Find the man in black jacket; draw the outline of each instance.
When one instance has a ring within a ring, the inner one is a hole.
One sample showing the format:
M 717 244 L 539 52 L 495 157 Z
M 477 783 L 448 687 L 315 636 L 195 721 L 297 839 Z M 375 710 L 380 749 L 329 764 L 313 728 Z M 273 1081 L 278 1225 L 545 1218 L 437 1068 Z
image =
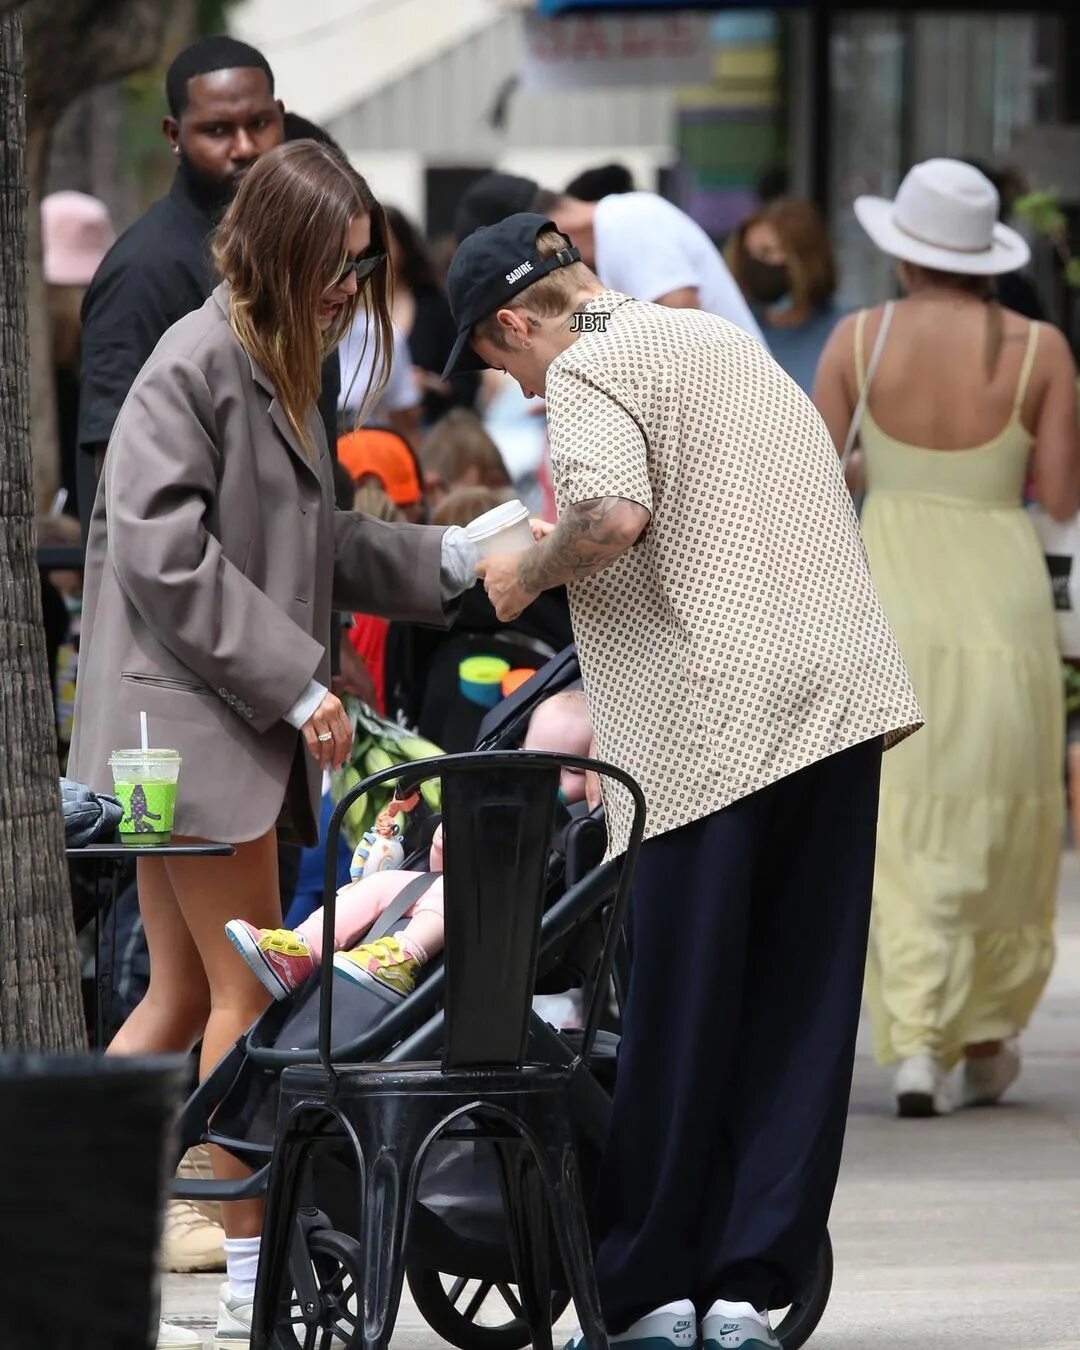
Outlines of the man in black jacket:
M 283 142 L 283 105 L 274 98 L 274 79 L 267 60 L 253 48 L 226 36 L 202 39 L 180 53 L 168 70 L 166 85 L 170 111 L 163 129 L 177 159 L 177 172 L 168 195 L 157 202 L 119 238 L 96 272 L 83 303 L 83 363 L 79 418 L 79 513 L 86 533 L 100 469 L 114 421 L 136 376 L 167 328 L 203 304 L 216 282 L 209 251 L 209 237 L 246 171 L 259 155 Z

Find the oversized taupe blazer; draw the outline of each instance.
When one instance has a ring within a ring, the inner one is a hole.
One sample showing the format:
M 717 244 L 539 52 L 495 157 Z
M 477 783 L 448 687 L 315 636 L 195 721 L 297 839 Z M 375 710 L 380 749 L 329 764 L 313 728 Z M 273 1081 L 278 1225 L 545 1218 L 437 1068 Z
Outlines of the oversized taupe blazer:
M 89 535 L 76 711 L 68 774 L 98 790 L 110 790 L 109 753 L 139 744 L 139 711 L 147 712 L 152 746 L 177 749 L 183 758 L 174 832 L 234 842 L 254 839 L 278 822 L 287 836 L 314 843 L 322 775 L 295 729 L 282 720 L 313 677 L 329 686 L 330 608 L 357 610 L 400 620 L 447 624 L 440 586 L 441 529 L 387 524 L 362 515 L 335 511 L 332 466 L 318 412 L 308 420 L 314 449 L 309 456 L 293 432 L 265 373 L 246 355 L 227 321 L 227 291 L 220 285 L 203 306 L 168 329 L 134 383 L 110 439 Z

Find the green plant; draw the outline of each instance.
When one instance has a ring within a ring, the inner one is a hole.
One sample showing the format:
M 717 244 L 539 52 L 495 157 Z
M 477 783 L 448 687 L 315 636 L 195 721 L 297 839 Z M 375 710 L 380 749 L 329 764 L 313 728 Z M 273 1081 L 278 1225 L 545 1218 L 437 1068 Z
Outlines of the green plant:
M 1062 265 L 1065 284 L 1073 288 L 1080 288 L 1080 258 L 1070 255 L 1067 219 L 1061 207 L 1057 193 L 1049 190 L 1038 190 L 1027 193 L 1016 201 L 1014 209 L 1016 215 L 1027 222 L 1034 230 L 1046 237 L 1053 243 Z

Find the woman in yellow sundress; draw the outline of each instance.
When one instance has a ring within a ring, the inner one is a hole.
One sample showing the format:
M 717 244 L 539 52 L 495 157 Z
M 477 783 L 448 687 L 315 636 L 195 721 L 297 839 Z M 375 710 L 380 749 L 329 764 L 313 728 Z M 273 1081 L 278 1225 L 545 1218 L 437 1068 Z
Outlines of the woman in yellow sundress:
M 855 213 L 877 246 L 896 259 L 905 298 L 890 306 L 852 316 L 837 327 L 821 359 L 814 397 L 839 449 L 856 417 L 867 483 L 863 533 L 876 585 L 899 642 L 927 721 L 924 733 L 891 752 L 884 762 L 867 990 L 876 1054 L 885 1063 L 900 1061 L 893 1087 L 901 1116 L 945 1113 L 952 1104 L 946 1077 L 962 1059 L 961 1101 L 968 1106 L 996 1101 L 1020 1073 L 1017 1035 L 1025 1028 L 1053 966 L 1055 898 L 1064 819 L 1062 674 L 1048 573 L 1022 498 L 1030 465 L 1036 497 L 1052 516 L 1067 520 L 1080 505 L 1075 368 L 1061 333 L 1003 309 L 991 298 L 992 277 L 1022 267 L 1030 254 L 1021 236 L 997 223 L 998 194 L 982 173 L 958 161 L 932 160 L 913 168 L 893 201 L 861 197 Z

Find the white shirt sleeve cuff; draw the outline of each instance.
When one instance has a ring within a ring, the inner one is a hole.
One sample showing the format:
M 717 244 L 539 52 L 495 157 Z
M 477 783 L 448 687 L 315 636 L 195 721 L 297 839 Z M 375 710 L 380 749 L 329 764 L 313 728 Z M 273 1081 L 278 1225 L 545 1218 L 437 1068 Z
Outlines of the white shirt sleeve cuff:
M 328 692 L 327 687 L 312 678 L 298 699 L 282 719 L 298 730 L 302 728 L 319 706 Z
M 476 567 L 479 557 L 476 545 L 469 539 L 464 527 L 450 526 L 445 531 L 441 546 L 441 587 L 444 601 L 452 600 L 475 584 L 477 580 Z

